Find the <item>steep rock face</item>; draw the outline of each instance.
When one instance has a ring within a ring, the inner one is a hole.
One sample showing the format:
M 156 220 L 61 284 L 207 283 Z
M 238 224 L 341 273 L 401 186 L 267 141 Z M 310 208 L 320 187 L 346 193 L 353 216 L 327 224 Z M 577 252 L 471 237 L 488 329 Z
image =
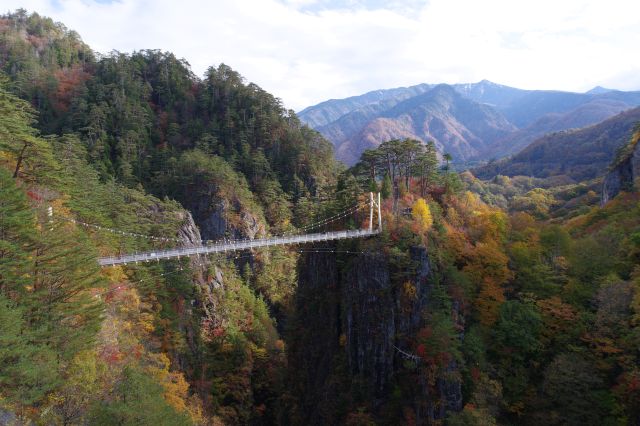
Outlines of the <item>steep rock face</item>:
M 203 240 L 215 240 L 223 238 L 239 239 L 244 238 L 254 238 L 265 233 L 265 228 L 261 221 L 253 214 L 243 209 L 242 205 L 237 201 L 221 198 L 218 193 L 218 188 L 214 185 L 209 185 L 206 189 L 202 189 L 196 198 L 185 197 L 184 204 L 192 212 L 195 223 L 199 226 Z
M 431 265 L 427 254 L 427 250 L 423 247 L 412 247 L 410 250 L 411 259 L 416 266 L 415 277 L 413 282 L 416 292 L 416 297 L 410 300 L 403 300 L 398 294 L 395 301 L 397 311 L 401 313 L 398 317 L 397 322 L 397 329 L 399 337 L 410 336 L 419 330 L 422 323 L 422 312 L 427 306 L 431 293 L 431 286 L 429 280 L 431 272 Z M 408 304 L 409 309 L 405 308 Z
M 18 419 L 14 413 L 0 409 L 0 425 L 10 425 L 19 426 L 25 423 L 23 423 L 23 422 Z
M 604 205 L 622 191 L 628 191 L 637 189 L 636 181 L 640 176 L 640 145 L 636 140 L 628 155 L 619 161 L 605 176 L 603 184 L 601 204 Z
M 437 424 L 445 419 L 448 413 L 461 411 L 463 406 L 462 401 L 462 383 L 457 379 L 459 367 L 454 359 L 448 365 L 445 377 L 438 377 L 434 386 L 429 384 L 422 373 L 418 377 L 413 404 L 416 417 L 416 424 L 421 425 Z M 423 313 L 429 310 L 433 288 L 433 281 L 431 266 L 426 247 L 411 247 L 410 256 L 416 268 L 413 283 L 417 294 L 407 310 L 407 301 L 397 294 L 398 317 L 397 340 L 401 346 L 404 342 L 403 336 L 411 340 L 423 325 Z M 452 316 L 456 325 L 461 331 L 460 338 L 463 338 L 464 319 L 458 302 L 453 301 Z
M 415 335 L 424 325 L 424 313 L 428 311 L 433 287 L 432 269 L 425 247 L 415 247 L 409 252 L 414 266 L 412 284 L 415 289 L 415 297 L 407 298 L 405 291 L 392 282 L 388 261 L 381 255 L 364 254 L 350 260 L 340 274 L 335 255 L 328 253 L 312 253 L 301 259 L 297 297 L 296 318 L 293 322 L 305 326 L 293 333 L 289 341 L 289 365 L 296 379 L 296 394 L 300 400 L 300 417 L 291 421 L 296 424 L 336 424 L 341 422 L 339 400 L 349 399 L 351 393 L 356 392 L 370 404 L 372 410 L 384 412 L 391 397 L 392 390 L 400 383 L 413 382 L 412 398 L 403 403 L 413 406 L 416 414 L 416 424 L 425 425 L 442 421 L 448 412 L 462 410 L 462 392 L 459 380 L 451 378 L 457 376 L 458 367 L 454 361 L 448 366 L 448 375 L 430 384 L 426 381 L 426 373 L 406 369 L 406 351 L 415 340 Z M 463 319 L 455 303 L 452 316 L 463 330 Z
M 346 347 L 348 363 L 352 375 L 358 375 L 373 386 L 373 394 L 377 397 L 383 396 L 393 374 L 395 327 L 395 307 L 393 289 L 390 281 L 388 267 L 383 257 L 379 255 L 357 257 L 352 267 L 344 274 L 341 301 L 344 317 L 342 327 L 346 337 Z
M 295 316 L 292 322 L 301 325 L 291 331 L 288 341 L 289 370 L 293 372 L 292 393 L 299 407 L 290 422 L 294 424 L 321 425 L 335 423 L 337 408 L 332 398 L 339 390 L 339 385 L 335 380 L 331 380 L 331 375 L 340 363 L 341 346 L 340 341 L 341 330 L 338 269 L 335 256 L 330 253 L 312 253 L 303 257 L 299 264 L 298 290 L 296 294 L 296 305 Z
M 203 334 L 206 335 L 208 330 L 223 327 L 225 319 L 218 310 L 220 294 L 216 290 L 224 287 L 224 277 L 222 272 L 218 267 L 214 267 L 214 272 L 211 277 L 206 278 L 201 276 L 197 288 L 199 295 L 199 303 L 201 303 L 203 310 Z
M 183 247 L 193 247 L 201 244 L 201 240 L 202 240 L 200 232 L 192 216 L 187 210 L 181 213 L 182 219 L 182 224 L 178 230 L 178 237 L 181 241 Z

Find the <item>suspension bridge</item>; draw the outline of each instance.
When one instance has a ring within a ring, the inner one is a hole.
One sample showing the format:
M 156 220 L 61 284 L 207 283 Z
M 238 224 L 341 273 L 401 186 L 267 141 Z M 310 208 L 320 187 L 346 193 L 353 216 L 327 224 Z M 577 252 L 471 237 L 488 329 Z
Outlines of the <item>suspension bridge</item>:
M 97 260 L 102 267 L 142 262 L 157 261 L 164 259 L 187 257 L 197 255 L 204 255 L 213 253 L 232 252 L 263 247 L 298 244 L 358 238 L 364 238 L 380 234 L 382 227 L 381 204 L 379 192 L 375 198 L 370 192 L 369 203 L 369 229 L 348 230 L 319 233 L 306 233 L 294 235 L 283 235 L 266 238 L 212 242 L 208 241 L 201 241 L 200 245 L 162 250 L 156 250 L 138 253 L 121 255 L 112 257 L 102 257 Z M 323 226 L 348 216 L 361 209 L 365 205 L 357 205 L 320 222 L 301 228 L 300 232 Z M 75 221 L 73 222 L 98 229 L 105 230 L 135 237 L 142 237 L 154 240 L 180 242 L 180 239 L 149 236 L 133 233 L 128 233 Z M 374 213 L 377 209 L 377 228 L 373 228 L 374 218 Z

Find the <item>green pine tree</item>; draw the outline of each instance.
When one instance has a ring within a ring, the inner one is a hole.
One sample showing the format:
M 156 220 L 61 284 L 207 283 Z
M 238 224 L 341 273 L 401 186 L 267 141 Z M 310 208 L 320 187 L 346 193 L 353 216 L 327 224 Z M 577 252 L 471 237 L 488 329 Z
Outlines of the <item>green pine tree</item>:
M 60 354 L 63 360 L 71 359 L 75 353 L 90 346 L 99 328 L 102 309 L 102 305 L 99 299 L 91 294 L 91 289 L 102 287 L 100 271 L 94 251 L 86 238 L 68 223 L 55 220 L 40 225 L 37 245 L 34 252 L 33 289 L 29 296 L 29 320 L 33 328 L 37 327 L 43 341 L 45 341 Z M 68 329 L 74 329 L 71 334 Z
M 381 190 L 381 194 L 382 198 L 386 200 L 387 199 L 392 195 L 392 183 L 389 174 L 385 174 L 384 178 L 383 179 Z
M 6 88 L 8 81 L 5 75 L 0 74 L 0 151 L 5 153 L 14 178 L 33 179 L 37 176 L 51 178 L 51 171 L 56 168 L 49 142 L 37 136 L 37 132 L 32 126 L 35 122 L 36 113 L 29 103 L 8 92 Z
M 23 309 L 0 293 L 0 396 L 22 404 L 34 404 L 43 399 L 47 393 L 54 389 L 59 383 L 59 376 L 55 367 L 55 353 L 48 348 L 35 340 L 35 336 L 25 323 L 23 316 Z
M 180 426 L 192 424 L 190 420 L 186 415 L 177 412 L 167 404 L 163 397 L 163 388 L 140 370 L 134 367 L 125 367 L 122 377 L 113 393 L 112 398 L 95 407 L 90 415 L 89 424 L 112 425 L 149 425 L 168 426 L 173 425 Z
M 19 294 L 23 293 L 30 281 L 26 275 L 32 262 L 29 258 L 29 251 L 33 248 L 35 241 L 34 228 L 35 230 L 35 218 L 29 206 L 25 193 L 17 187 L 10 174 L 6 169 L 0 167 L 0 294 L 4 293 L 6 296 L 17 298 Z

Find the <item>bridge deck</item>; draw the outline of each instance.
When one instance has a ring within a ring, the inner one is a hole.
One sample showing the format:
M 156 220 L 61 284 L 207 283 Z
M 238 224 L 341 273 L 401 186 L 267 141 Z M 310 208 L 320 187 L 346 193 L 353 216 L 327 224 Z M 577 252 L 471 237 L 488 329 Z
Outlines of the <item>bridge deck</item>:
M 352 230 L 348 231 L 343 231 L 290 236 L 261 239 L 249 240 L 204 246 L 191 247 L 157 251 L 153 251 L 117 257 L 104 257 L 98 259 L 100 266 L 111 266 L 113 265 L 164 259 L 203 254 L 242 250 L 254 248 L 279 245 L 300 244 L 314 242 L 366 237 L 376 235 L 381 231 L 378 230 Z

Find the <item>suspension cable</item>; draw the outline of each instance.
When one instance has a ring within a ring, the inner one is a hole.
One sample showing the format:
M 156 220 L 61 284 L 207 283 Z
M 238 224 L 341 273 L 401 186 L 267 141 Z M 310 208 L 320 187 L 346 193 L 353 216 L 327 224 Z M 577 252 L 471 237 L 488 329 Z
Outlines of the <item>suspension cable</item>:
M 134 232 L 124 231 L 104 226 L 89 223 L 60 215 L 56 216 L 71 223 L 100 231 L 108 232 L 118 235 L 155 241 L 171 242 L 184 243 L 184 240 L 173 237 L 163 237 L 143 234 Z M 359 203 L 345 210 L 327 218 L 321 220 L 304 226 L 293 231 L 272 235 L 273 237 L 277 237 L 293 235 L 297 233 L 306 231 L 324 226 L 341 219 L 354 213 L 368 204 L 368 201 L 363 204 Z M 230 239 L 208 240 L 200 240 L 200 245 L 207 245 L 227 242 L 234 243 L 243 242 L 253 240 L 249 238 L 243 239 Z

